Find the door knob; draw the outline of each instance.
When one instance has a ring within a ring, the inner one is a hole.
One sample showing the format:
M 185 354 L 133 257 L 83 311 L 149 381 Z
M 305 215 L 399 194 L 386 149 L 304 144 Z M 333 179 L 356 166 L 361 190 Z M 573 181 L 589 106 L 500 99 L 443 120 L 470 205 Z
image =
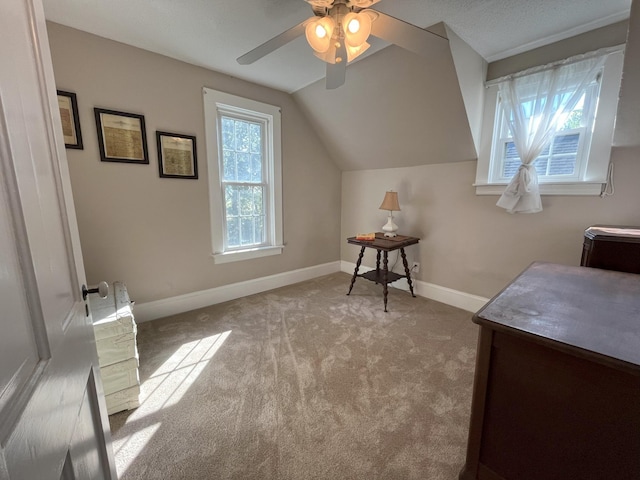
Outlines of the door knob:
M 98 293 L 100 298 L 106 298 L 109 292 L 109 287 L 106 282 L 102 281 L 97 286 L 87 289 L 86 285 L 82 285 L 82 292 L 83 300 L 85 300 L 88 294 Z

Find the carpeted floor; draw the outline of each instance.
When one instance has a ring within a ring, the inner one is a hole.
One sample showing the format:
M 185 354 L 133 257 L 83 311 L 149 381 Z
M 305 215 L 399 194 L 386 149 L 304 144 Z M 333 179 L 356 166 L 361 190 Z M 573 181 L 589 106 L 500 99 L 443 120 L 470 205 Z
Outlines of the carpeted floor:
M 381 286 L 359 278 L 350 296 L 345 296 L 351 276 L 339 273 L 168 318 L 139 325 L 138 340 L 142 388 L 140 408 L 110 416 L 116 462 L 121 480 L 184 479 L 276 479 L 281 480 L 332 479 L 386 479 L 455 480 L 464 462 L 471 400 L 477 332 L 470 313 L 390 288 L 388 314 L 383 311 Z

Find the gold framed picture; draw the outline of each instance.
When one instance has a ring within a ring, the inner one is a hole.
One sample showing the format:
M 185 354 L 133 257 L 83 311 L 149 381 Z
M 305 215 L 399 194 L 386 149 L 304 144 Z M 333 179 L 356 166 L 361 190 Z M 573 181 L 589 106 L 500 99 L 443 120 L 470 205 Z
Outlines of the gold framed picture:
M 145 123 L 143 115 L 98 108 L 94 109 L 101 160 L 105 162 L 115 162 L 149 164 Z
M 196 145 L 196 137 L 194 136 L 165 132 L 156 131 L 159 169 L 159 175 L 163 178 L 173 178 L 198 179 Z
M 77 98 L 75 93 L 57 90 L 58 103 L 65 145 L 66 148 L 73 149 L 83 149 L 83 145 L 80 125 L 78 113 Z

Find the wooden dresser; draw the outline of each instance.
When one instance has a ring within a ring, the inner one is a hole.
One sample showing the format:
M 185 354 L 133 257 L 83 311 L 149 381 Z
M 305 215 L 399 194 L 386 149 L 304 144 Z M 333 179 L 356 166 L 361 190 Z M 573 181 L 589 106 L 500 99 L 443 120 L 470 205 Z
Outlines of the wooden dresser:
M 481 326 L 479 340 L 466 464 L 460 475 L 460 480 L 570 480 L 640 480 L 640 275 L 590 268 L 534 263 L 475 315 L 472 320 Z
M 586 229 L 584 235 L 583 251 L 581 261 L 582 266 L 633 273 L 640 273 L 640 227 L 595 225 Z

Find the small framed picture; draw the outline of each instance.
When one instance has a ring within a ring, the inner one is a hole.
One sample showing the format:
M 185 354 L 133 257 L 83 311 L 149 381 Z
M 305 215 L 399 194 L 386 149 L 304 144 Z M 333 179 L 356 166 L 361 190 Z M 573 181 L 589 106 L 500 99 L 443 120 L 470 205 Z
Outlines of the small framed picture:
M 138 114 L 95 108 L 94 109 L 101 160 L 105 162 L 115 162 L 149 164 L 145 123 L 144 116 Z
M 77 98 L 75 93 L 58 90 L 57 95 L 65 145 L 66 148 L 73 149 L 83 149 L 83 145 L 80 125 L 78 113 Z
M 196 137 L 187 135 L 158 131 L 156 131 L 159 169 L 159 176 L 165 178 L 173 178 L 198 179 L 196 145 Z

